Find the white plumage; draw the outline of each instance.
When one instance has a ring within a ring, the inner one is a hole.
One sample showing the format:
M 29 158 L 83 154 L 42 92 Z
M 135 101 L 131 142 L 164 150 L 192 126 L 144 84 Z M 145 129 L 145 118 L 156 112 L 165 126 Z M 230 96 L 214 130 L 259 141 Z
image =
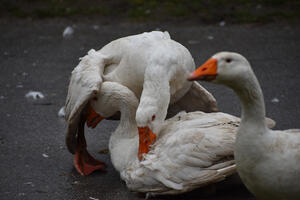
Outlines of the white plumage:
M 195 65 L 192 57 L 187 49 L 183 46 L 170 38 L 168 32 L 161 32 L 155 31 L 153 32 L 130 36 L 118 39 L 111 42 L 98 51 L 90 50 L 87 55 L 83 57 L 77 67 L 73 70 L 68 90 L 68 94 L 65 108 L 68 125 L 67 136 L 67 145 L 70 152 L 74 153 L 76 146 L 76 136 L 80 130 L 79 126 L 81 120 L 85 120 L 84 114 L 91 99 L 97 96 L 103 82 L 110 81 L 119 83 L 129 88 L 140 100 L 136 115 L 137 125 L 143 127 L 148 126 L 154 132 L 159 132 L 160 125 L 165 119 L 169 105 L 177 102 L 176 106 L 180 109 L 189 111 L 200 110 L 208 112 L 217 110 L 215 98 L 197 83 L 191 83 L 186 80 L 186 76 L 194 69 Z M 155 119 L 152 122 L 153 115 Z
M 223 84 L 233 89 L 240 99 L 242 106 L 242 120 L 237 135 L 235 152 L 234 153 L 237 166 L 237 170 L 242 180 L 246 186 L 258 199 L 267 200 L 300 200 L 300 194 L 300 129 L 292 129 L 280 131 L 269 130 L 265 122 L 265 107 L 263 94 L 258 81 L 247 59 L 236 53 L 226 52 L 222 52 L 215 55 L 201 67 L 196 70 L 189 78 L 193 80 L 202 79 L 211 80 L 216 83 Z
M 164 122 L 161 127 L 158 138 L 151 148 L 149 153 L 144 155 L 144 159 L 140 162 L 137 157 L 139 141 L 139 137 L 135 119 L 135 114 L 139 103 L 133 92 L 124 86 L 117 83 L 109 82 L 104 82 L 100 92 L 97 97 L 98 101 L 93 101 L 91 105 L 97 113 L 104 117 L 109 117 L 114 113 L 119 110 L 121 111 L 121 117 L 120 124 L 110 138 L 109 149 L 113 165 L 120 173 L 122 179 L 126 182 L 127 186 L 130 190 L 141 192 L 145 192 L 151 195 L 172 194 L 182 193 L 212 183 L 220 181 L 235 172 L 235 162 L 233 159 L 233 153 L 235 138 L 235 132 L 239 122 L 239 118 L 223 113 L 210 113 L 196 112 L 188 113 L 182 112 Z

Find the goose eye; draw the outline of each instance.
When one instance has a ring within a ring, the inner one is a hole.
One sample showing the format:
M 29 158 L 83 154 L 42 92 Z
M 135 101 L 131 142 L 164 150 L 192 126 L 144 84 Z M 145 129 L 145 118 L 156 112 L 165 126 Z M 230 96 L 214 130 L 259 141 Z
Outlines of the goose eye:
M 155 115 L 152 116 L 152 121 L 156 120 L 155 119 Z
M 233 59 L 227 58 L 225 61 L 228 63 L 230 63 L 232 60 Z

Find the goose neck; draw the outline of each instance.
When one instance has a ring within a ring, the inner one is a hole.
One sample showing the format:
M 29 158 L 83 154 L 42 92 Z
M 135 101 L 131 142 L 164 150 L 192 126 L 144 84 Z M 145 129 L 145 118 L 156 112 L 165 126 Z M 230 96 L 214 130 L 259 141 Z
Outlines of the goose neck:
M 115 133 L 119 133 L 120 137 L 125 138 L 131 138 L 136 136 L 138 134 L 136 133 L 137 127 L 135 118 L 136 116 L 136 112 L 138 104 L 138 102 L 136 98 L 122 98 L 119 104 L 119 109 L 121 113 L 120 122 L 120 123 Z
M 116 169 L 120 172 L 125 169 L 128 165 L 130 163 L 137 159 L 138 147 L 138 132 L 135 120 L 135 113 L 138 105 L 134 105 L 134 102 L 126 101 L 123 100 L 119 105 L 121 113 L 120 123 L 115 132 L 111 135 L 109 143 L 109 149 L 111 157 L 112 163 Z
M 244 125 L 255 125 L 255 127 L 266 127 L 265 120 L 265 107 L 263 94 L 261 88 L 257 79 L 252 71 L 251 70 L 250 76 L 247 76 L 244 80 L 244 81 L 232 87 L 237 94 L 241 102 L 242 108 L 242 117 L 241 126 Z

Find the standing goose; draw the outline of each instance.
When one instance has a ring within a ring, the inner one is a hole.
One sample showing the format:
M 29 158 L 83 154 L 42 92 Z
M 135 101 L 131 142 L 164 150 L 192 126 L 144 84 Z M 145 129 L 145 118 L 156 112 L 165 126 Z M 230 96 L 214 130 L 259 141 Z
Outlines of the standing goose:
M 242 104 L 242 119 L 237 133 L 236 144 L 234 154 L 237 166 L 237 170 L 243 182 L 250 191 L 254 194 L 256 198 L 264 200 L 300 200 L 300 129 L 292 129 L 281 131 L 268 129 L 264 120 L 265 114 L 265 106 L 262 91 L 258 81 L 248 61 L 241 54 L 226 52 L 222 52 L 215 55 L 189 76 L 188 80 L 203 80 L 225 85 L 233 89 L 239 98 Z
M 136 120 L 139 132 L 147 136 L 151 142 L 144 148 L 140 150 L 147 154 L 150 144 L 155 141 L 156 135 L 166 117 L 169 105 L 178 102 L 179 107 L 183 110 L 189 111 L 200 110 L 208 112 L 217 111 L 215 98 L 197 83 L 189 83 L 185 78 L 188 74 L 194 70 L 195 65 L 192 57 L 189 52 L 185 47 L 171 39 L 167 32 L 161 32 L 155 31 L 153 32 L 130 36 L 118 39 L 111 42 L 98 51 L 90 50 L 87 55 L 83 57 L 77 67 L 73 70 L 69 85 L 65 109 L 66 113 L 67 127 L 67 132 L 66 141 L 69 151 L 75 155 L 75 167 L 82 174 L 86 175 L 97 169 L 101 169 L 105 167 L 103 163 L 96 160 L 90 156 L 86 149 L 86 144 L 84 136 L 84 130 L 85 120 L 89 127 L 95 127 L 102 118 L 89 106 L 91 100 L 98 97 L 97 96 L 104 81 L 116 82 L 129 88 L 140 100 L 136 115 Z M 197 101 L 202 103 L 197 106 Z
M 112 133 L 109 143 L 109 150 L 113 166 L 120 172 L 121 178 L 126 182 L 128 189 L 139 192 L 144 192 L 150 195 L 177 194 L 189 191 L 224 179 L 235 172 L 235 163 L 233 157 L 233 151 L 235 140 L 235 133 L 240 119 L 228 114 L 217 112 L 213 113 L 195 112 L 188 113 L 182 112 L 167 120 L 163 123 L 154 144 L 150 146 L 150 151 L 146 154 L 141 154 L 140 148 L 146 148 L 148 141 L 143 133 L 139 133 L 136 122 L 136 111 L 139 105 L 139 101 L 133 92 L 126 87 L 118 83 L 112 82 L 103 82 L 101 89 L 96 100 L 91 101 L 91 107 L 99 114 L 105 118 L 112 116 L 117 111 L 121 111 L 121 116 L 120 123 L 116 130 Z

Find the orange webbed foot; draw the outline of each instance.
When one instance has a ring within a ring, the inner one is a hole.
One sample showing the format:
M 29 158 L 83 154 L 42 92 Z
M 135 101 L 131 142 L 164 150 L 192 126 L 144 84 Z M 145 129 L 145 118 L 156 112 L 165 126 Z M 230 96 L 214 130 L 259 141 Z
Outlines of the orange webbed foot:
M 97 170 L 105 170 L 106 168 L 106 167 L 105 163 L 101 162 L 102 161 L 97 160 L 91 156 L 88 152 L 86 148 L 79 145 L 77 148 L 74 159 L 74 165 L 76 169 L 80 174 L 85 176 L 88 175 Z

